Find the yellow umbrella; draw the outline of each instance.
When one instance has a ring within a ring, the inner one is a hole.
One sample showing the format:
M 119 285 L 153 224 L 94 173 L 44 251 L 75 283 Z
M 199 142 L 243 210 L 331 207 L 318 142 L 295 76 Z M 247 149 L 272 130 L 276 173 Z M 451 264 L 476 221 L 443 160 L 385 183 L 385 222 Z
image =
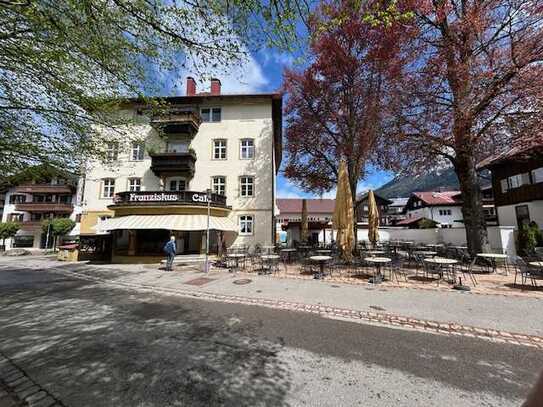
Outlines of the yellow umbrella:
M 347 166 L 345 161 L 341 160 L 339 168 L 337 191 L 336 195 L 335 208 L 333 216 L 333 228 L 337 230 L 337 244 L 341 251 L 343 258 L 349 262 L 352 258 L 352 253 L 354 246 L 354 214 L 352 202 L 351 188 L 349 183 Z
M 302 243 L 307 243 L 309 231 L 308 230 L 308 219 L 307 200 L 303 198 L 302 202 L 302 206 L 301 225 L 301 234 L 300 238 Z
M 368 194 L 368 238 L 374 247 L 379 239 L 378 227 L 379 229 L 379 214 L 377 205 L 374 194 L 371 189 Z

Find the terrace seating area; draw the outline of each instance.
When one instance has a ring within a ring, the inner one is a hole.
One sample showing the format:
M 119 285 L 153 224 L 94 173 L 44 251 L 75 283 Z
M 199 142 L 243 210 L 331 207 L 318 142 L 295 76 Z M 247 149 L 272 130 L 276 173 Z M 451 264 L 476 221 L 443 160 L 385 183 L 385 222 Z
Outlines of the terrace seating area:
M 404 287 L 438 289 L 454 289 L 481 293 L 508 294 L 531 294 L 543 297 L 543 253 L 539 251 L 531 257 L 508 256 L 501 253 L 481 253 L 471 257 L 466 247 L 441 244 L 425 244 L 409 241 L 386 241 L 373 247 L 368 242 L 358 242 L 353 258 L 349 261 L 343 260 L 335 244 L 301 244 L 294 247 L 254 245 L 254 247 L 238 246 L 230 247 L 218 262 L 234 272 L 256 273 L 281 278 L 293 278 L 316 279 L 333 282 L 380 285 L 384 287 Z

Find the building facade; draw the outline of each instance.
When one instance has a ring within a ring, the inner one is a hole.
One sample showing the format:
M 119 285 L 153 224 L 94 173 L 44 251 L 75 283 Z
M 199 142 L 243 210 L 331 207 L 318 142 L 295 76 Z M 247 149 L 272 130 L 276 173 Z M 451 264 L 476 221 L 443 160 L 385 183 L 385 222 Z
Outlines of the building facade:
M 509 226 L 520 227 L 534 221 L 541 227 L 543 226 L 543 141 L 534 139 L 534 141 L 516 146 L 504 153 L 486 160 L 479 166 L 490 169 L 492 176 L 492 184 L 497 212 L 498 221 L 501 226 Z
M 281 161 L 282 96 L 278 94 L 245 94 L 241 95 L 221 94 L 219 80 L 212 80 L 210 93 L 196 93 L 196 82 L 191 78 L 187 78 L 187 96 L 166 98 L 160 109 L 155 109 L 139 100 L 125 101 L 119 114 L 129 117 L 130 124 L 123 131 L 121 136 L 111 133 L 111 142 L 107 145 L 106 160 L 89 163 L 86 173 L 81 232 L 84 236 L 110 233 L 113 241 L 113 261 L 149 260 L 162 254 L 162 247 L 170 234 L 176 235 L 178 254 L 192 254 L 205 252 L 208 206 L 210 217 L 210 251 L 217 250 L 218 245 L 238 245 L 271 244 L 275 238 L 274 202 L 275 198 L 275 177 Z
M 54 177 L 45 181 L 28 181 L 8 187 L 5 193 L 5 202 L 2 215 L 2 222 L 12 221 L 20 224 L 20 228 L 15 237 L 6 241 L 6 249 L 19 248 L 27 248 L 40 249 L 51 248 L 53 244 L 53 237 L 42 230 L 42 222 L 49 219 L 58 218 L 69 218 L 76 222 L 76 225 L 70 234 L 76 236 L 79 232 L 80 212 L 81 214 L 80 197 L 77 193 L 77 181 L 60 177 Z
M 363 226 L 368 224 L 368 212 L 369 214 L 368 198 L 369 194 L 366 192 L 358 197 L 357 203 L 355 208 L 355 215 L 359 226 Z M 379 215 L 379 225 L 389 225 L 389 220 L 387 215 L 389 210 L 389 206 L 393 202 L 374 193 L 375 200 L 376 202 Z

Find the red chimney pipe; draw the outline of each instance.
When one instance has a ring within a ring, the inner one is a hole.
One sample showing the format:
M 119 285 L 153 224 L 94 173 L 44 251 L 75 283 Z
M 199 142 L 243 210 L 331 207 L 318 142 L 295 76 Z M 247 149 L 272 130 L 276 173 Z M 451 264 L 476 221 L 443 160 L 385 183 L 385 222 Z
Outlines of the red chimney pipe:
M 220 95 L 221 93 L 221 83 L 219 79 L 213 78 L 211 80 L 211 95 Z
M 186 80 L 186 96 L 195 96 L 196 94 L 196 83 L 193 77 L 187 77 Z

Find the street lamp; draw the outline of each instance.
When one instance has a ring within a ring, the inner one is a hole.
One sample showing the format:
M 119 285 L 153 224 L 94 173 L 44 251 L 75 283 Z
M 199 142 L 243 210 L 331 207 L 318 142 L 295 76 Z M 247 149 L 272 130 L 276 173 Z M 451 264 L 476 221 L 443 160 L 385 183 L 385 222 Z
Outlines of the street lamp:
M 209 237 L 210 215 L 210 205 L 212 192 L 211 189 L 206 189 L 207 207 L 207 222 L 206 243 L 205 262 L 205 266 L 204 271 L 206 274 L 209 270 L 208 260 L 209 250 Z

